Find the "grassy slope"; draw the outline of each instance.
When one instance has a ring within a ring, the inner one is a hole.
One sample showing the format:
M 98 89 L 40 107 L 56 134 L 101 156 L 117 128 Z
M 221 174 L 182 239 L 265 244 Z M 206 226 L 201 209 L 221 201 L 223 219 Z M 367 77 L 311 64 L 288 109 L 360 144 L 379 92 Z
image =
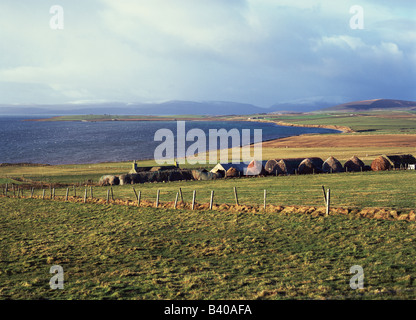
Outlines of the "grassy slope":
M 314 218 L 307 215 L 289 214 L 241 214 L 236 225 L 235 215 L 226 213 L 129 207 L 112 205 L 86 205 L 25 199 L 10 199 L 2 198 L 0 202 L 1 253 L 0 272 L 0 298 L 27 299 L 118 299 L 251 299 L 346 298 L 357 299 L 416 298 L 414 280 L 416 276 L 414 234 L 416 227 L 415 223 L 362 219 L 340 216 Z M 50 290 L 49 285 L 49 268 L 56 264 L 62 265 L 65 273 L 65 290 Z M 361 265 L 365 272 L 365 290 L 350 290 L 349 282 L 352 276 L 349 271 L 353 265 Z

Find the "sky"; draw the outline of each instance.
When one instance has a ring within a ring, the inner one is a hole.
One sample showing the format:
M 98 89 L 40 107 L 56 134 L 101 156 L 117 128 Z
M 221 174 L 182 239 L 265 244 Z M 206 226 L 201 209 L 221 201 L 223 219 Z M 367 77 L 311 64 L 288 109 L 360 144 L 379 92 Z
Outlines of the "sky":
M 87 1 L 65 0 L 2 0 L 0 4 L 0 104 L 49 104 L 107 102 L 159 102 L 173 100 L 208 101 L 231 101 L 267 107 L 277 103 L 301 103 L 325 102 L 337 103 L 380 98 L 416 100 L 416 0 L 336 0 L 117 0 L 93 0 Z M 55 5 L 61 6 L 63 15 L 50 9 Z

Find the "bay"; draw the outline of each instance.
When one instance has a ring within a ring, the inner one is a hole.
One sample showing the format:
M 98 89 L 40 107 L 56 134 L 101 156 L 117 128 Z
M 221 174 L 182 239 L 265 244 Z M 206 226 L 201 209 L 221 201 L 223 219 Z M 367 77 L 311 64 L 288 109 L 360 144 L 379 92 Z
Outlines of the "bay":
M 176 137 L 177 121 L 106 121 L 100 122 L 62 121 L 23 121 L 34 117 L 1 116 L 0 121 L 0 163 L 38 163 L 55 165 L 62 164 L 72 164 L 110 162 L 153 159 L 155 148 L 162 143 L 154 140 L 155 132 L 162 128 L 171 130 Z M 242 134 L 242 129 L 249 129 L 251 133 L 251 139 L 254 139 L 254 129 L 261 129 L 263 141 L 308 133 L 333 133 L 339 131 L 328 129 L 279 126 L 271 123 L 267 123 L 240 121 L 185 121 L 186 131 L 196 128 L 202 129 L 208 136 L 209 129 L 223 129 L 227 130 L 236 129 Z M 193 142 L 186 142 L 188 147 Z M 231 138 L 228 145 L 231 146 Z

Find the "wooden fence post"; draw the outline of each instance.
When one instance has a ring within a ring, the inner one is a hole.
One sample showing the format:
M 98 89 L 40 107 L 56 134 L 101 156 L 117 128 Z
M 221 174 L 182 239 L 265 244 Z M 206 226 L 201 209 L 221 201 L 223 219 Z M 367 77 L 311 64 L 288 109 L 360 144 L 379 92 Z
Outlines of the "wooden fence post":
M 45 189 L 43 189 L 42 196 L 42 200 L 44 200 L 45 196 Z
M 196 198 L 196 190 L 193 190 L 193 194 L 192 205 L 192 210 L 194 210 Z
M 109 202 L 110 189 L 107 189 L 107 193 L 106 204 L 110 203 Z
M 264 210 L 266 210 L 266 203 L 267 191 L 265 188 L 264 193 Z
M 84 197 L 84 201 L 83 199 L 84 203 L 86 203 L 87 193 L 87 186 L 85 189 Z
M 138 200 L 138 196 L 136 191 L 134 187 L 131 189 L 133 189 L 136 199 L 137 200 Z
M 156 202 L 155 207 L 157 208 L 159 205 L 159 199 L 160 193 L 160 189 L 158 189 L 157 192 Z
M 90 187 L 90 194 L 92 200 L 93 198 L 93 189 L 91 185 Z
M 74 197 L 76 197 L 76 188 L 74 184 L 73 188 L 74 192 Z
M 114 200 L 114 196 L 112 187 L 110 187 L 111 192 L 111 196 L 113 202 Z
M 174 204 L 174 209 L 178 208 L 177 207 L 177 205 L 179 194 L 177 191 Z
M 33 186 L 31 189 L 31 194 L 30 198 L 33 198 L 34 190 Z
M 179 189 L 179 193 L 181 200 L 182 204 L 184 202 L 183 197 L 182 191 L 180 187 Z
M 234 192 L 236 204 L 238 207 L 239 204 L 237 190 L 235 186 L 234 188 Z
M 328 187 L 326 199 L 327 200 L 326 203 L 326 216 L 330 215 L 329 214 L 330 206 L 330 190 Z
M 322 186 L 323 193 L 325 204 L 326 206 L 327 200 L 326 193 L 325 188 L 326 187 Z
M 137 201 L 138 208 L 139 206 L 140 208 L 141 195 L 141 191 L 139 190 Z
M 65 202 L 66 201 L 68 201 L 69 189 L 68 187 L 66 190 Z
M 212 210 L 213 204 L 214 194 L 214 190 L 211 191 L 210 204 L 209 209 Z

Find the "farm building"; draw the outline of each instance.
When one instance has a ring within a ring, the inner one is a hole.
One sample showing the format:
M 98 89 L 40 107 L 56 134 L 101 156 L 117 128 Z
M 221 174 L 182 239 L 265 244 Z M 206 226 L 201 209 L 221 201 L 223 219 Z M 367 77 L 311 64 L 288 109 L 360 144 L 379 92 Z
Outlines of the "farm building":
M 384 156 L 390 163 L 392 167 L 392 168 L 399 169 L 405 169 L 410 165 L 416 165 L 416 158 L 412 155 L 409 154 L 405 155 L 384 155 Z
M 209 172 L 216 173 L 220 173 L 224 176 L 231 176 L 231 172 L 233 177 L 234 176 L 240 176 L 244 175 L 244 170 L 247 166 L 246 164 L 242 163 L 235 163 L 237 164 L 231 163 L 219 163 Z M 226 174 L 230 170 L 230 175 Z M 235 170 L 231 170 L 232 168 Z
M 322 168 L 323 172 L 328 173 L 336 173 L 343 172 L 344 170 L 342 164 L 335 158 L 331 156 L 323 163 Z

